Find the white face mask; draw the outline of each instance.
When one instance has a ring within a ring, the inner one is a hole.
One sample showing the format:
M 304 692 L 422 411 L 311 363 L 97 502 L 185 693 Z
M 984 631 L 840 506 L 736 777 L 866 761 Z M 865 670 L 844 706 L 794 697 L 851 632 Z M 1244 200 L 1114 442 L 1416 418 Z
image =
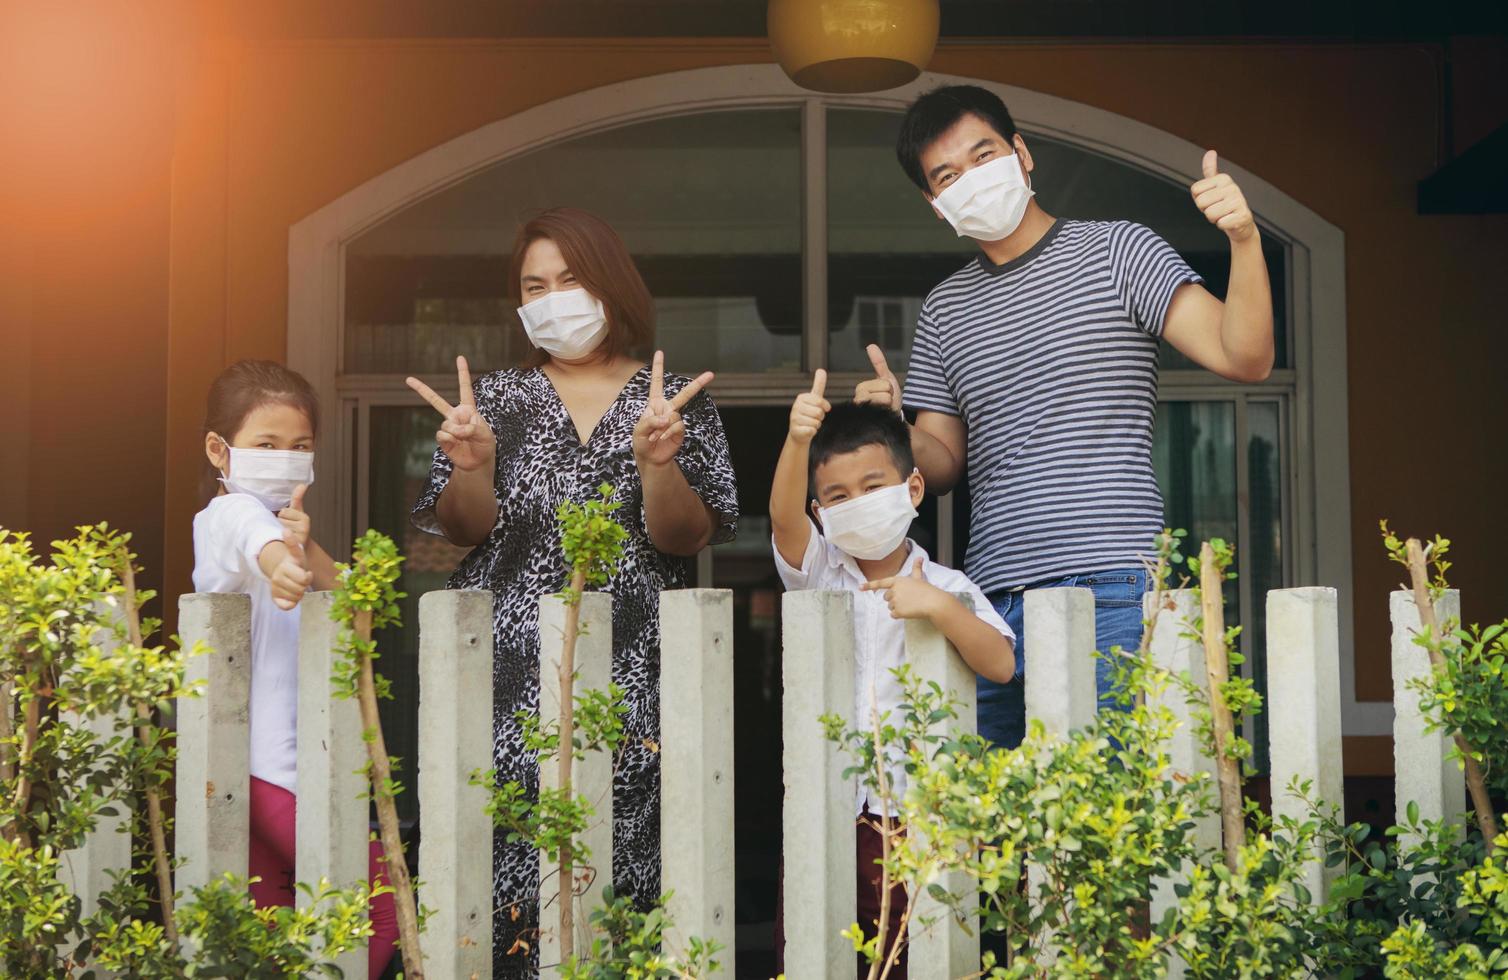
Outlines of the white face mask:
M 220 476 L 220 480 L 230 492 L 249 494 L 272 511 L 279 511 L 290 506 L 295 488 L 301 484 L 308 486 L 314 482 L 314 453 L 304 451 L 285 451 L 229 447 L 229 474 Z
M 530 341 L 535 346 L 555 356 L 569 360 L 583 357 L 595 350 L 608 331 L 603 304 L 583 288 L 551 292 L 519 308 L 518 312 Z
M 826 538 L 844 552 L 858 559 L 877 560 L 888 556 L 902 543 L 917 512 L 911 501 L 911 489 L 908 481 L 897 485 L 874 491 L 829 507 L 819 507 L 819 514 Z
M 933 199 L 932 203 L 960 235 L 983 241 L 999 241 L 1009 236 L 1019 227 L 1029 200 L 1034 193 L 1027 183 L 1018 155 L 1012 154 L 975 167 L 963 173 Z

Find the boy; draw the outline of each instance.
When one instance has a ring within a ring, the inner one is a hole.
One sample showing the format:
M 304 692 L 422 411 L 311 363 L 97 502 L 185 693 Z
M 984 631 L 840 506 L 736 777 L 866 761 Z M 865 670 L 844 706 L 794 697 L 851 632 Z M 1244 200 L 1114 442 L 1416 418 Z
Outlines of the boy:
M 830 405 L 823 397 L 827 372 L 818 370 L 812 390 L 797 397 L 791 410 L 789 430 L 773 479 L 770 509 L 776 565 L 786 589 L 854 590 L 855 646 L 855 699 L 853 723 L 867 726 L 873 714 L 898 713 L 903 693 L 892 671 L 905 662 L 903 619 L 927 619 L 940 629 L 976 673 L 999 683 L 1010 682 L 1015 672 L 1014 634 L 966 575 L 931 562 L 923 550 L 906 536 L 924 491 L 923 478 L 914 466 L 909 429 L 899 415 L 882 406 L 865 404 Z M 875 936 L 881 900 L 880 835 L 876 825 L 883 808 L 877 794 L 861 783 L 855 802 L 859 921 L 867 937 Z M 892 893 L 885 954 L 898 934 L 906 899 L 899 887 Z M 889 773 L 895 801 L 904 796 L 904 772 L 894 765 Z M 807 515 L 808 485 L 816 495 L 809 505 L 822 530 Z M 904 950 L 892 975 L 905 978 Z M 974 612 L 954 595 L 961 592 L 972 596 Z

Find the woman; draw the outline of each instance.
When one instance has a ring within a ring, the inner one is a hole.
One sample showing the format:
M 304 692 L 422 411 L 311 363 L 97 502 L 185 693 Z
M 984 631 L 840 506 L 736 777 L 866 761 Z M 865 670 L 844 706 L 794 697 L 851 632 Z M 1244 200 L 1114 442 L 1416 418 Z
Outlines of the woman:
M 457 358 L 460 404 L 452 406 L 416 378 L 407 383 L 444 416 L 428 483 L 412 509 L 415 526 L 473 549 L 451 578 L 449 586 L 494 591 L 494 757 L 500 783 L 515 779 L 534 790 L 538 783 L 537 760 L 525 752 L 516 711 L 538 709 L 539 597 L 559 591 L 567 579 L 554 516 L 561 500 L 585 501 L 607 482 L 623 505 L 616 515 L 629 532 L 619 569 L 605 590 L 613 596 L 613 681 L 626 691 L 625 740 L 614 783 L 612 879 L 616 890 L 646 904 L 659 897 L 659 872 L 659 591 L 688 585 L 691 557 L 707 545 L 732 538 L 737 511 L 734 479 L 721 420 L 703 388 L 712 378 L 710 371 L 693 380 L 663 373 L 662 353 L 648 367 L 628 354 L 651 339 L 653 302 L 621 239 L 603 220 L 580 210 L 559 207 L 529 220 L 517 236 L 509 282 L 534 351 L 524 366 L 470 378 L 465 358 Z M 525 845 L 507 844 L 500 833 L 494 843 L 494 976 L 533 976 L 538 917 L 539 857 Z

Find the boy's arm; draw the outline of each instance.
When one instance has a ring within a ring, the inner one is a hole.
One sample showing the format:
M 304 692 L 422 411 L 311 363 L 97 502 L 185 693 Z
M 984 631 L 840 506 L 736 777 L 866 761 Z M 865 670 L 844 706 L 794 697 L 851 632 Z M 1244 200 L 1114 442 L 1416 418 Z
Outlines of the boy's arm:
M 793 568 L 801 568 L 812 528 L 807 514 L 808 466 L 810 443 L 831 405 L 823 397 L 827 373 L 820 369 L 816 372 L 812 391 L 797 396 L 791 412 L 789 430 L 773 477 L 769 511 L 775 545 L 782 559 Z
M 1013 642 L 963 604 L 958 598 L 948 593 L 937 590 L 942 596 L 931 619 L 934 624 L 956 648 L 964 660 L 975 673 L 997 683 L 1007 683 L 1015 677 L 1015 658 Z
M 998 683 L 1006 683 L 1013 679 L 1015 672 L 1014 642 L 988 621 L 977 615 L 955 596 L 926 581 L 923 560 L 919 557 L 914 559 L 908 574 L 863 583 L 861 591 L 883 591 L 893 617 L 899 619 L 928 619 L 944 634 L 975 673 Z

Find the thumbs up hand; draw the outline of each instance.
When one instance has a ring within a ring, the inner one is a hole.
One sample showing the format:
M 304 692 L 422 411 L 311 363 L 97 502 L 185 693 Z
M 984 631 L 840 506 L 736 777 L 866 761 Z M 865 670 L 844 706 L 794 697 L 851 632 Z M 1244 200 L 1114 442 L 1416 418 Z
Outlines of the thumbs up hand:
M 874 379 L 861 382 L 855 388 L 854 402 L 878 404 L 891 409 L 897 413 L 901 414 L 901 393 L 899 383 L 889 368 L 881 348 L 877 345 L 871 344 L 866 349 L 876 374 Z
M 308 514 L 304 511 L 303 500 L 308 488 L 307 484 L 300 484 L 294 490 L 290 506 L 279 511 L 277 517 L 287 531 L 293 535 L 301 547 L 306 547 L 309 539 L 311 524 Z
M 882 579 L 865 582 L 861 587 L 861 591 L 882 591 L 893 619 L 933 619 L 952 596 L 925 580 L 923 558 L 917 557 L 911 561 L 906 573 Z
M 1240 189 L 1229 175 L 1219 172 L 1217 152 L 1211 149 L 1205 153 L 1202 163 L 1203 178 L 1191 185 L 1191 194 L 1195 204 L 1210 222 L 1226 233 L 1232 242 L 1246 241 L 1258 233 L 1254 218 Z
M 815 373 L 812 389 L 797 396 L 791 409 L 789 428 L 789 438 L 796 444 L 809 444 L 821 426 L 827 412 L 831 410 L 831 405 L 824 397 L 827 374 L 825 370 L 819 369 Z
M 285 531 L 283 539 L 287 552 L 269 577 L 271 594 L 275 604 L 281 609 L 290 610 L 296 606 L 313 583 L 313 573 L 308 568 L 303 546 L 292 531 Z

